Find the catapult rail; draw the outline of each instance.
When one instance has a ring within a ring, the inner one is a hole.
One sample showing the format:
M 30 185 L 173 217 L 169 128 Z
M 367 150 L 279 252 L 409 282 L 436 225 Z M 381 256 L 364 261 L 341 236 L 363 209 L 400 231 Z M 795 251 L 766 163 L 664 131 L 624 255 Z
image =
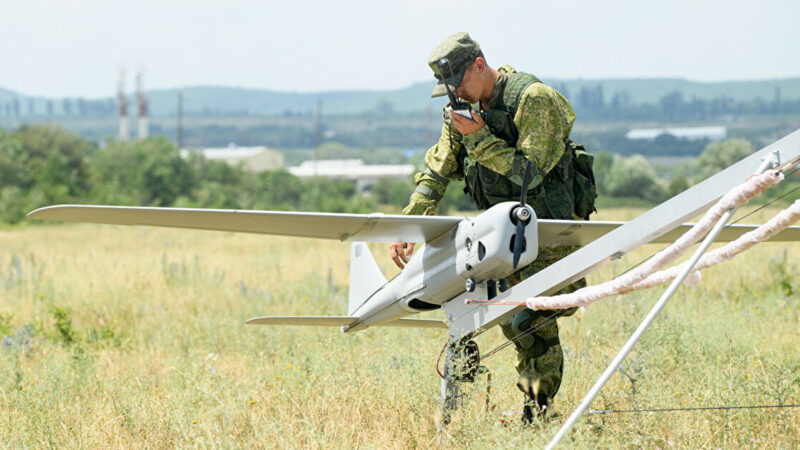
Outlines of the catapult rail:
M 550 294 L 598 269 L 624 254 L 656 239 L 706 210 L 726 193 L 751 175 L 765 158 L 774 158 L 778 161 L 776 169 L 786 172 L 800 161 L 800 129 L 767 146 L 735 164 L 663 203 L 624 225 L 608 233 L 508 290 L 497 295 L 493 300 L 504 301 Z M 525 306 L 494 306 L 464 303 L 465 296 L 461 296 L 443 304 L 453 339 L 476 335 L 521 310 Z

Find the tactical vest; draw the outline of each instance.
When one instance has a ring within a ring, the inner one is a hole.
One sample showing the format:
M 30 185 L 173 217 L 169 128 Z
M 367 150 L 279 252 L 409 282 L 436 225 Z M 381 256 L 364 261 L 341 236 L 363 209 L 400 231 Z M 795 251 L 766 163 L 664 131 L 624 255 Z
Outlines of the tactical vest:
M 547 173 L 541 183 L 529 189 L 527 201 L 534 209 L 538 218 L 563 219 L 572 219 L 576 216 L 587 219 L 594 210 L 596 191 L 592 170 L 593 156 L 587 153 L 583 147 L 568 140 L 562 157 L 551 171 Z M 459 159 L 465 178 L 466 186 L 464 190 L 473 200 L 480 209 L 486 209 L 498 203 L 506 201 L 517 201 L 521 195 L 521 188 L 505 176 L 477 163 L 462 146 Z M 518 72 L 510 74 L 502 93 L 502 109 L 490 109 L 484 112 L 484 120 L 492 134 L 506 142 L 509 147 L 516 147 L 519 136 L 517 128 L 513 121 L 523 93 L 533 83 L 541 82 L 538 78 L 530 74 Z M 524 169 L 527 160 L 518 150 L 515 156 L 514 167 Z

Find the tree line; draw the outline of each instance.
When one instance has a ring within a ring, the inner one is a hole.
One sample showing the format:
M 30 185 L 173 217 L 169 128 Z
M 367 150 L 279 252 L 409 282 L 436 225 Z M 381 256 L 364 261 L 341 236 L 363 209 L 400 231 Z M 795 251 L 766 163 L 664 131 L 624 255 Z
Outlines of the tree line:
M 573 96 L 565 84 L 553 86 L 570 100 L 578 116 L 582 119 L 681 122 L 703 120 L 715 120 L 744 115 L 795 114 L 800 113 L 800 99 L 788 100 L 782 98 L 780 88 L 776 87 L 775 96 L 770 99 L 758 97 L 745 101 L 738 101 L 728 96 L 719 96 L 709 99 L 705 99 L 694 96 L 687 98 L 685 94 L 677 89 L 660 97 L 656 103 L 633 102 L 626 90 L 616 92 L 608 98 L 605 94 L 602 85 L 584 86 Z
M 328 211 L 335 212 L 366 212 L 375 210 L 375 200 L 358 193 L 352 183 L 319 178 L 303 181 L 283 170 L 254 174 L 243 168 L 204 158 L 201 154 L 191 154 L 185 159 L 173 144 L 163 137 L 127 142 L 112 141 L 102 148 L 92 142 L 58 128 L 47 126 L 24 126 L 12 132 L 0 131 L 0 222 L 15 223 L 23 220 L 26 213 L 42 206 L 65 203 L 152 206 Z
M 26 213 L 43 206 L 66 203 L 235 209 L 292 210 L 351 213 L 365 213 L 381 209 L 396 213 L 406 204 L 414 188 L 411 180 L 382 179 L 366 192 L 358 192 L 352 182 L 317 178 L 302 180 L 283 170 L 253 173 L 242 167 L 207 159 L 197 152 L 184 157 L 170 141 L 163 137 L 127 142 L 113 141 L 102 147 L 77 135 L 52 126 L 23 126 L 11 132 L 0 131 L 0 222 L 15 223 L 24 219 Z M 654 167 L 641 155 L 624 157 L 606 152 L 596 153 L 595 170 L 600 196 L 608 198 L 634 198 L 653 203 L 664 200 L 753 152 L 752 144 L 740 138 L 709 144 L 698 160 L 667 169 Z M 475 210 L 462 191 L 463 181 L 451 184 L 440 204 L 439 213 L 446 214 L 451 211 Z

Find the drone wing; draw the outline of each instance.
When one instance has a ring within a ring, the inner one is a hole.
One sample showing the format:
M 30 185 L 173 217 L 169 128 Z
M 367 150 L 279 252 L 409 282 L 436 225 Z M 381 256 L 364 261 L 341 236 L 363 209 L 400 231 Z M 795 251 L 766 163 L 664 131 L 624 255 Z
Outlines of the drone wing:
M 366 215 L 358 214 L 231 210 L 111 206 L 74 205 L 57 205 L 38 209 L 28 214 L 29 218 L 47 220 L 125 225 L 139 225 L 254 233 L 300 237 L 369 242 L 427 242 L 455 227 L 464 218 L 456 217 L 390 215 L 379 213 Z
M 37 209 L 27 215 L 33 219 L 125 225 L 139 225 L 254 233 L 300 237 L 369 242 L 427 242 L 452 229 L 465 218 L 448 216 L 414 216 L 381 214 L 351 214 L 296 212 L 200 209 L 80 205 L 57 205 Z M 627 222 L 578 221 L 541 219 L 537 221 L 540 246 L 569 245 L 585 245 Z M 730 225 L 724 228 L 716 240 L 720 242 L 730 241 L 757 227 L 750 225 Z M 800 241 L 800 227 L 790 227 L 773 237 L 772 242 Z M 651 243 L 671 243 L 692 226 L 687 224 L 655 238 Z
M 541 219 L 537 221 L 540 246 L 569 245 L 586 245 L 607 233 L 627 223 L 627 222 L 582 221 Z M 728 225 L 722 229 L 714 242 L 729 242 L 734 240 L 746 233 L 754 230 L 758 227 L 754 225 Z M 671 243 L 691 228 L 692 224 L 685 224 L 677 227 L 672 230 L 653 239 L 648 243 Z M 781 242 L 800 241 L 800 227 L 789 227 L 772 237 L 768 242 Z

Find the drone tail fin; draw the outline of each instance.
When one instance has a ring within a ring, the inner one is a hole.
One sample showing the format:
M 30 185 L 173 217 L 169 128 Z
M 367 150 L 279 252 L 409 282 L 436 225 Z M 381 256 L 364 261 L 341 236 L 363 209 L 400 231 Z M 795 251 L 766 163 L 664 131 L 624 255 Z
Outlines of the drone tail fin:
M 352 316 L 355 311 L 374 293 L 387 283 L 387 281 L 376 262 L 365 242 L 353 242 L 351 248 L 349 297 L 348 308 L 348 314 Z

